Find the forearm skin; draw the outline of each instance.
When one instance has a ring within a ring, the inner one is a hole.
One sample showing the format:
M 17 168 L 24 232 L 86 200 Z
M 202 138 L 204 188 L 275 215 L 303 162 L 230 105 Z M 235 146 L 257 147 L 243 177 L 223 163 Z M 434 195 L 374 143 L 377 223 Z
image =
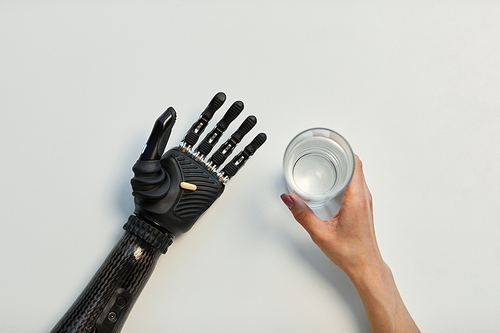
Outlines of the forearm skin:
M 380 259 L 376 262 L 372 262 L 366 265 L 345 271 L 353 283 L 357 290 L 363 303 L 370 325 L 372 333 L 381 333 L 404 332 L 419 333 L 420 331 L 413 320 L 406 307 L 397 288 L 393 275 L 389 267 L 384 261 Z

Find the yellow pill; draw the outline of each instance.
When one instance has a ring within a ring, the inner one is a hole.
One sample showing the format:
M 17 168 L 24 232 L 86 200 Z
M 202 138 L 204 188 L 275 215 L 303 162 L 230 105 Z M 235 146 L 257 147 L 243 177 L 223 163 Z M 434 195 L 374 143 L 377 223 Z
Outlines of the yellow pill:
M 180 185 L 180 187 L 187 190 L 194 191 L 197 189 L 197 186 L 193 184 L 186 182 L 181 182 Z

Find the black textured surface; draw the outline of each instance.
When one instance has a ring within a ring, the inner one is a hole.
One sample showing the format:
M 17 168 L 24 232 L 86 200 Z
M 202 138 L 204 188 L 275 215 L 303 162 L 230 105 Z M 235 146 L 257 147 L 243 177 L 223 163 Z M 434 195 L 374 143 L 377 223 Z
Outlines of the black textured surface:
M 139 196 L 137 191 L 133 191 L 135 207 L 134 215 L 149 223 L 159 230 L 173 237 L 186 232 L 194 225 L 197 220 L 223 192 L 224 186 L 217 178 L 216 174 L 208 170 L 204 164 L 195 160 L 189 153 L 185 153 L 180 148 L 176 147 L 167 151 L 161 159 L 161 164 L 166 175 L 164 183 L 160 183 L 157 187 L 152 187 L 146 191 L 141 191 Z M 179 185 L 183 182 L 191 183 L 197 187 L 194 191 L 184 189 Z M 161 197 L 158 193 L 165 193 Z M 149 177 L 145 173 L 143 177 Z
M 204 111 L 204 116 L 211 118 L 216 111 L 217 110 L 223 105 L 226 99 L 226 96 L 224 92 L 218 92 L 213 98 L 210 102 L 206 109 Z
M 215 177 L 204 167 L 189 157 L 182 153 L 177 154 L 172 154 L 179 164 L 183 181 L 196 185 L 197 187 L 196 191 L 190 191 L 186 190 L 182 191 L 180 199 L 174 210 L 175 215 L 184 220 L 189 221 L 196 221 L 211 205 L 220 195 L 223 189 L 221 183 L 217 181 Z
M 257 118 L 254 116 L 248 116 L 245 120 L 240 126 L 237 130 L 232 136 L 232 137 L 235 141 L 235 142 L 239 143 L 244 136 L 255 126 L 257 122 Z
M 203 156 L 205 156 L 209 154 L 213 148 L 213 145 L 209 143 L 206 141 L 202 141 L 198 147 L 197 149 L 199 153 Z M 219 133 L 215 133 L 214 135 L 215 135 Z M 214 144 L 216 143 L 215 141 Z
M 225 162 L 226 158 L 219 150 L 212 155 L 211 160 L 214 164 L 214 165 L 219 166 Z
M 195 145 L 199 138 L 199 135 L 192 132 L 188 132 L 185 137 L 184 140 L 188 146 L 190 146 Z
M 253 155 L 257 149 L 261 147 L 265 142 L 267 139 L 267 135 L 264 133 L 260 133 L 254 138 L 250 144 L 245 147 L 245 151 L 246 149 L 250 155 Z
M 145 241 L 152 246 L 161 251 L 161 253 L 165 254 L 168 248 L 173 242 L 172 238 L 157 229 L 146 222 L 133 215 L 131 215 L 128 220 L 127 223 L 123 226 L 124 230 L 128 231 L 134 235 Z
M 116 332 L 120 330 L 133 304 L 144 287 L 152 272 L 160 255 L 160 251 L 137 237 L 128 232 L 125 232 L 87 286 L 66 313 L 56 325 L 50 333 L 98 333 L 94 324 L 114 292 L 119 288 L 127 290 L 133 298 L 127 312 L 123 314 Z
M 220 128 L 220 130 L 225 131 L 231 122 L 233 122 L 238 116 L 242 111 L 244 109 L 244 105 L 242 101 L 235 101 L 230 107 L 221 120 L 218 122 L 216 127 Z
M 229 163 L 224 167 L 223 172 L 225 175 L 231 178 L 232 177 L 238 172 L 238 167 L 233 163 Z

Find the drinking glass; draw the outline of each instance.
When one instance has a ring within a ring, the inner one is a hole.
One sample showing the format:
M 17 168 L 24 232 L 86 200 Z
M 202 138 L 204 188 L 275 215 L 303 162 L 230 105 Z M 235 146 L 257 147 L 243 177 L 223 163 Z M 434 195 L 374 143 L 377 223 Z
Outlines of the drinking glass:
M 283 168 L 287 187 L 290 192 L 295 192 L 311 207 L 320 207 L 344 192 L 352 177 L 355 164 L 354 155 L 348 142 L 337 132 L 324 128 L 311 128 L 300 133 L 292 139 L 285 151 L 283 162 Z

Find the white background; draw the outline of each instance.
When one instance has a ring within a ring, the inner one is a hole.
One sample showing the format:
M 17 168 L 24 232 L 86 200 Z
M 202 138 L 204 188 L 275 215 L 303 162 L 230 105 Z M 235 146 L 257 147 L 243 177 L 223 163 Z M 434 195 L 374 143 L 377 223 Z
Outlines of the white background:
M 1 147 L 0 188 L 2 227 L 0 234 L 0 331 L 5 332 L 48 332 L 81 292 L 123 232 L 122 227 L 133 208 L 130 184 L 131 171 L 155 119 L 170 105 L 179 112 L 170 143 L 177 144 L 214 94 L 225 90 L 229 102 L 239 99 L 245 101 L 245 114 L 256 114 L 259 122 L 253 133 L 266 132 L 269 140 L 226 187 L 225 193 L 188 233 L 177 239 L 161 259 L 122 331 L 126 332 L 370 332 L 362 304 L 350 281 L 314 245 L 278 198 L 285 189 L 281 168 L 282 154 L 293 135 L 307 128 L 321 126 L 333 129 L 345 136 L 364 163 L 366 178 L 374 198 L 376 231 L 383 256 L 392 269 L 406 305 L 420 328 L 428 332 L 498 332 L 500 328 L 500 207 L 500 3 L 493 1 L 281 1 L 86 1 L 0 1 L 0 143 Z

